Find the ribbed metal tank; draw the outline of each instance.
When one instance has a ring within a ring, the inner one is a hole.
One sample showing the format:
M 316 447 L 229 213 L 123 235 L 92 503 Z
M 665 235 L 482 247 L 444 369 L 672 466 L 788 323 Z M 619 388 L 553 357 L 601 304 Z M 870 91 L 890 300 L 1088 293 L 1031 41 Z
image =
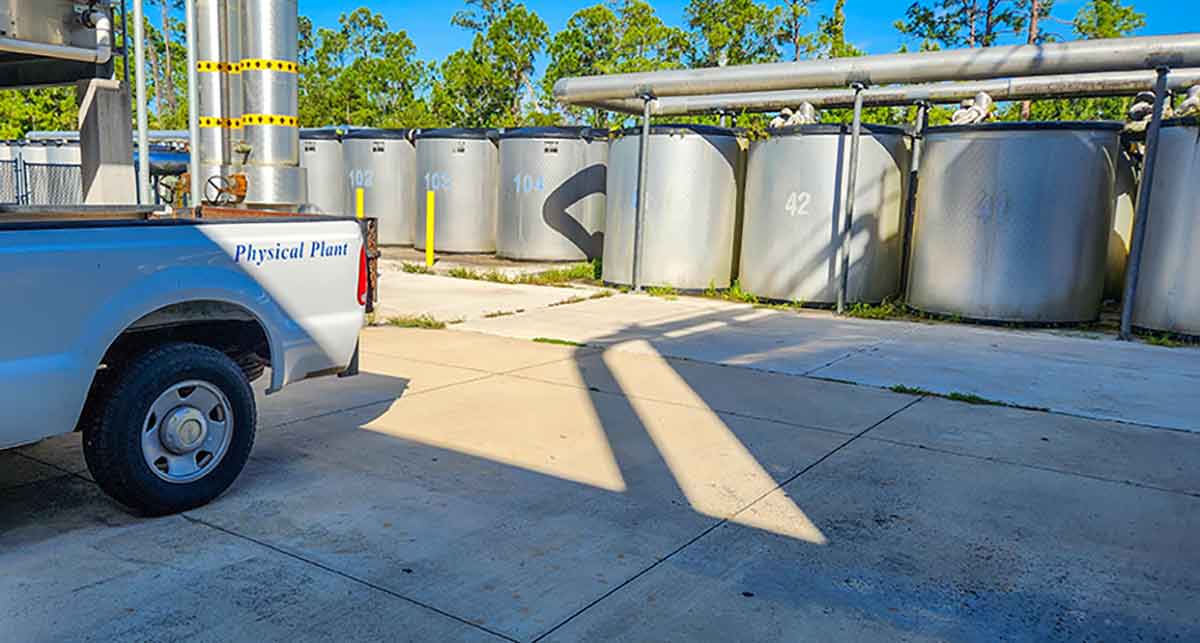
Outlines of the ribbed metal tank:
M 234 140 L 240 131 L 237 127 L 240 107 L 233 104 L 234 97 L 240 97 L 241 78 L 235 71 L 239 61 L 240 41 L 230 39 L 229 33 L 238 33 L 235 26 L 240 20 L 240 8 L 238 0 L 195 0 L 196 20 L 197 72 L 198 77 L 200 129 L 198 144 L 200 159 L 200 177 L 202 184 L 207 184 L 212 177 L 228 176 L 238 171 L 234 162 Z
M 499 156 L 497 146 L 498 132 L 494 130 L 453 128 L 420 131 L 416 135 L 417 184 L 420 206 L 414 228 L 414 244 L 417 249 L 426 249 L 426 193 L 432 191 L 435 196 L 434 250 L 440 252 L 465 253 L 490 253 L 495 251 L 499 193 Z
M 242 134 L 249 151 L 243 170 L 247 178 L 248 190 L 246 204 L 252 207 L 277 208 L 293 208 L 307 202 L 306 171 L 299 166 L 300 154 L 298 119 L 298 17 L 296 0 L 241 0 L 242 45 L 240 69 L 243 91 Z
M 317 212 L 330 215 L 345 216 L 354 214 L 348 199 L 348 182 L 345 167 L 342 136 L 338 129 L 331 128 L 301 130 L 300 136 L 301 146 L 300 165 L 307 171 L 308 202 Z
M 507 130 L 500 137 L 501 201 L 498 226 L 497 255 L 520 260 L 558 261 L 576 261 L 600 258 L 603 244 L 608 140 L 608 131 L 587 128 L 544 127 Z
M 82 186 L 81 153 L 79 142 L 37 141 L 22 146 L 21 153 L 25 184 L 29 205 L 77 205 L 83 203 Z
M 730 287 L 733 278 L 740 199 L 740 186 L 744 172 L 745 140 L 732 130 L 699 125 L 661 125 L 652 127 L 648 152 L 641 274 L 642 285 L 671 287 L 686 290 Z M 606 230 L 603 257 L 603 281 L 628 286 L 633 282 L 634 235 L 641 128 L 631 128 L 610 145 Z
M 762 298 L 820 304 L 835 304 L 840 277 L 840 254 L 851 143 L 850 126 L 835 124 L 813 124 L 771 130 L 768 138 L 752 142 L 747 163 L 744 215 L 739 279 L 743 289 Z M 901 262 L 903 208 L 911 148 L 910 139 L 901 128 L 864 124 L 861 139 L 847 296 L 849 302 L 877 302 L 899 295 Z
M 1120 123 L 1080 122 L 1003 123 L 929 128 L 924 143 L 913 240 L 909 303 L 920 310 L 970 319 L 1025 323 L 1078 323 L 1097 319 L 1103 294 L 1108 243 L 1113 224 L 1115 170 L 1119 152 Z
M 1114 223 L 1109 237 L 1104 300 L 1120 301 L 1123 296 L 1126 270 L 1136 206 L 1138 183 L 1132 160 L 1124 149 L 1119 156 L 1116 168 Z
M 1133 314 L 1133 324 L 1141 328 L 1195 336 L 1200 336 L 1200 118 L 1166 120 L 1161 131 L 1160 145 L 1151 194 L 1145 243 Z
M 358 190 L 362 190 L 364 216 L 377 218 L 379 222 L 379 242 L 383 245 L 413 245 L 414 220 L 418 208 L 415 147 L 412 142 L 412 131 L 405 129 L 354 129 L 347 133 L 343 141 L 349 187 L 347 209 L 352 214 L 356 214 Z

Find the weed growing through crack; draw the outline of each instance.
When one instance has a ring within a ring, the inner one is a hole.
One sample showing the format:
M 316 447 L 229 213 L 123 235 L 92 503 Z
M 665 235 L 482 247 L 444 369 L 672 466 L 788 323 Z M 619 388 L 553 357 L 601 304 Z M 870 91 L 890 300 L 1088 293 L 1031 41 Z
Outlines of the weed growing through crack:
M 409 328 L 439 330 L 445 329 L 450 324 L 460 323 L 463 320 L 443 321 L 426 314 L 427 315 L 405 315 L 389 318 L 386 323 L 391 326 L 402 328 Z
M 553 338 L 537 337 L 532 340 L 533 342 L 538 343 L 563 346 L 582 347 L 586 345 L 584 344 L 568 340 L 566 340 Z

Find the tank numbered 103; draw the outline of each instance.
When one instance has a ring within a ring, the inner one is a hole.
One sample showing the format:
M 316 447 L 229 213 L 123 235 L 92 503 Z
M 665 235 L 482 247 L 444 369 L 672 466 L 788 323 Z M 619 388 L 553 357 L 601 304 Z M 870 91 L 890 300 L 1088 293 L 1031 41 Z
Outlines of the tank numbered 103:
M 451 187 L 451 178 L 448 174 L 437 172 L 427 173 L 424 177 L 426 191 L 448 191 Z
M 785 209 L 792 217 L 805 216 L 809 214 L 808 208 L 812 200 L 812 195 L 807 192 L 791 192 L 786 200 Z
M 518 174 L 513 177 L 513 180 L 516 193 L 528 193 L 544 191 L 545 187 L 544 177 L 540 176 L 534 176 L 526 174 Z

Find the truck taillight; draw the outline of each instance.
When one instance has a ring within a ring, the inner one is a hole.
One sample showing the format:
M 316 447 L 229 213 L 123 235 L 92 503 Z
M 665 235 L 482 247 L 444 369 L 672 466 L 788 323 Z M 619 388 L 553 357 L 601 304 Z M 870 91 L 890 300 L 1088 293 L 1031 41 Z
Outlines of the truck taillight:
M 365 306 L 367 302 L 368 288 L 368 267 L 365 245 L 360 251 L 360 257 L 358 278 L 357 291 L 357 297 L 359 305 Z

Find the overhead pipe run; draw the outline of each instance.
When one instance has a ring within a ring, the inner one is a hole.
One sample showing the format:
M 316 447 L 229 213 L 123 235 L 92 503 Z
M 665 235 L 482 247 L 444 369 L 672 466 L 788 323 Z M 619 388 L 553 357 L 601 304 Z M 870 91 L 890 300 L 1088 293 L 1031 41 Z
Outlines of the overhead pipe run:
M 80 15 L 79 20 L 85 27 L 96 30 L 96 48 L 42 43 L 0 36 L 0 51 L 39 57 L 104 65 L 112 59 L 112 25 L 110 16 L 101 9 L 93 9 Z
M 973 98 L 982 91 L 997 101 L 1031 100 L 1049 98 L 1074 98 L 1101 97 L 1153 91 L 1157 78 L 1157 72 L 1138 71 L 1013 78 L 968 82 L 939 83 L 868 88 L 862 94 L 864 105 L 870 107 L 905 106 L 920 102 L 931 104 L 951 104 Z M 816 89 L 662 98 L 652 101 L 651 110 L 653 116 L 669 116 L 733 111 L 746 112 L 774 112 L 808 103 L 818 108 L 847 107 L 854 103 L 855 93 L 852 89 Z M 1168 90 L 1181 94 L 1200 84 L 1200 68 L 1172 70 L 1168 77 Z M 643 100 L 634 99 L 588 102 L 587 106 L 629 114 L 642 115 Z
M 598 76 L 565 78 L 555 83 L 554 94 L 556 99 L 565 104 L 579 104 L 605 100 L 637 98 L 647 94 L 662 97 L 850 86 L 855 83 L 872 86 L 900 83 L 921 83 L 1029 76 L 1146 70 L 1162 68 L 1200 67 L 1200 33 L 1181 35 L 1075 41 L 1071 42 L 897 54 L 686 70 L 674 70 Z

